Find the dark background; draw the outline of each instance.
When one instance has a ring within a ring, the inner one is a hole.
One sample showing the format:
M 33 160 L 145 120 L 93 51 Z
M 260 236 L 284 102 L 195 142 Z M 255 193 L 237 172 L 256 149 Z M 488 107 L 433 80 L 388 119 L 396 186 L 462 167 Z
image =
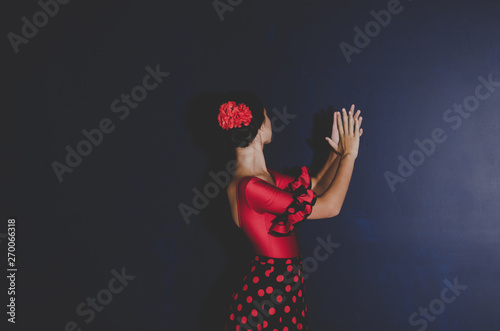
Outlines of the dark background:
M 353 45 L 356 25 L 362 29 L 373 19 L 369 11 L 387 9 L 388 1 L 243 1 L 220 19 L 211 1 L 75 1 L 60 6 L 58 13 L 15 53 L 6 34 L 21 34 L 23 15 L 30 19 L 40 8 L 36 1 L 4 2 L 2 12 L 3 102 L 2 113 L 2 215 L 0 233 L 7 233 L 7 218 L 16 218 L 16 325 L 8 327 L 18 330 L 64 330 L 67 323 L 74 320 L 82 330 L 220 330 L 231 290 L 251 255 L 247 242 L 231 221 L 226 195 L 223 188 L 201 212 L 184 219 L 178 206 L 193 206 L 194 191 L 213 181 L 208 173 L 222 171 L 226 160 L 217 153 L 219 149 L 210 124 L 210 103 L 218 92 L 240 89 L 258 93 L 267 109 L 296 115 L 264 150 L 268 167 L 281 171 L 307 164 L 316 172 L 328 148 L 323 137 L 329 135 L 331 112 L 353 104 L 362 111 L 364 132 L 350 187 L 340 215 L 332 219 L 312 220 L 297 227 L 303 258 L 312 257 L 319 238 L 341 244 L 325 261 L 318 263 L 305 282 L 311 330 L 420 330 L 409 323 L 409 316 L 439 298 L 447 279 L 468 287 L 427 326 L 427 330 L 498 330 L 500 289 L 499 157 L 500 87 L 454 129 L 442 116 L 474 92 L 480 76 L 500 82 L 500 3 L 496 1 L 401 1 L 402 10 L 348 63 L 339 46 L 342 41 Z M 60 183 L 50 165 L 56 161 L 64 164 L 68 145 L 74 148 L 85 138 L 81 131 L 97 128 L 102 118 L 109 118 L 115 127 Z M 122 121 L 109 105 L 143 81 L 146 66 L 157 66 L 169 75 Z M 414 141 L 427 139 L 440 127 L 447 137 L 411 174 L 391 190 L 383 174 L 388 171 L 398 175 L 399 155 L 406 159 L 417 147 Z M 98 294 L 122 268 L 135 278 L 87 323 L 76 311 L 77 305 Z M 1 322 L 6 321 L 7 283 L 2 275 Z M 0 237 L 1 256 L 7 256 L 7 238 Z

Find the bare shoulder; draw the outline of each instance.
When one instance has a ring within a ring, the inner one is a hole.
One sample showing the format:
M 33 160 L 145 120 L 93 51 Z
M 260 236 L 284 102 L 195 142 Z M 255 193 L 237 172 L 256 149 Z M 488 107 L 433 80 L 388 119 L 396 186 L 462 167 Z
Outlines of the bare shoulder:
M 228 194 L 234 193 L 238 187 L 238 186 L 245 178 L 249 181 L 257 178 L 268 183 L 273 185 L 276 186 L 276 182 L 274 177 L 274 173 L 269 176 L 269 174 L 258 174 L 254 175 L 241 175 L 232 177 L 228 185 L 227 190 Z
M 236 201 L 238 185 L 243 182 L 241 181 L 246 178 L 251 178 L 255 176 L 237 176 L 231 178 L 229 183 L 226 189 L 227 194 L 230 201 Z

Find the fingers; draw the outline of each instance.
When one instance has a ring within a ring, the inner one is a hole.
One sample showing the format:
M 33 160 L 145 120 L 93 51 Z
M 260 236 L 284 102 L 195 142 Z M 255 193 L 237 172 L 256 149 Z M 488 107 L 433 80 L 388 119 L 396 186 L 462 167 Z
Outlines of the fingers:
M 331 146 L 333 147 L 332 142 L 333 142 L 329 137 L 325 137 L 325 139 L 330 145 Z
M 344 125 L 342 120 L 340 118 L 340 112 L 336 114 L 337 116 L 337 128 L 339 132 L 339 135 L 342 136 L 344 135 L 344 129 L 343 125 Z
M 349 125 L 348 116 L 346 111 L 344 107 L 342 110 L 343 116 L 343 133 L 345 133 L 349 134 Z
M 361 116 L 355 120 L 356 122 L 356 124 L 355 135 L 360 137 L 362 135 L 363 129 L 359 127 L 361 127 L 362 120 L 363 118 Z
M 333 134 L 334 130 L 337 126 L 337 118 L 338 112 L 334 112 L 333 121 L 332 132 Z
M 361 110 L 358 109 L 356 113 L 354 115 L 354 108 L 355 108 L 353 104 L 351 107 L 351 111 L 349 111 L 353 113 L 353 117 L 354 119 L 358 119 L 360 115 L 361 111 Z
M 355 113 L 354 118 L 358 118 L 361 112 L 360 110 L 359 110 Z
M 334 113 L 334 122 L 333 126 L 337 125 L 338 129 L 340 135 L 348 134 L 349 135 L 354 135 L 359 134 L 361 137 L 363 129 L 361 129 L 362 117 L 360 116 L 361 110 L 359 110 L 354 114 L 355 109 L 355 105 L 353 103 L 348 113 L 345 108 L 342 108 L 342 115 L 339 113 Z
M 349 133 L 350 135 L 354 135 L 354 121 L 353 117 L 354 109 L 354 105 L 353 103 L 349 112 Z

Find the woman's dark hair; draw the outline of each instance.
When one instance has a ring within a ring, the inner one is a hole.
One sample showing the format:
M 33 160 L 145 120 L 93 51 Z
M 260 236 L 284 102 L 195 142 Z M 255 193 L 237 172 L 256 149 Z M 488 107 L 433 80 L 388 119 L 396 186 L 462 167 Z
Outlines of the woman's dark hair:
M 225 130 L 219 126 L 219 129 L 223 131 L 224 140 L 227 146 L 232 148 L 241 147 L 247 147 L 253 140 L 256 136 L 265 119 L 264 108 L 263 102 L 253 93 L 245 91 L 232 91 L 225 94 L 221 103 L 221 104 L 230 101 L 234 101 L 236 104 L 243 103 L 248 106 L 252 114 L 252 118 L 250 124 L 247 126 L 238 127 Z

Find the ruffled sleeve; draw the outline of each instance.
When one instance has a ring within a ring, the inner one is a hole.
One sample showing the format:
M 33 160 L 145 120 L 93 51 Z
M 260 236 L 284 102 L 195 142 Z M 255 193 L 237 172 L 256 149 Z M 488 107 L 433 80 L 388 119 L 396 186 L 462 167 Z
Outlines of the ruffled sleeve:
M 306 219 L 311 214 L 313 205 L 315 204 L 317 197 L 316 193 L 311 188 L 311 182 L 310 171 L 306 166 L 302 166 L 300 171 L 284 190 L 290 192 L 292 196 L 292 200 L 284 212 L 276 216 L 276 218 L 272 220 L 272 223 L 269 229 L 269 234 L 276 236 L 289 236 L 294 228 L 295 224 Z

